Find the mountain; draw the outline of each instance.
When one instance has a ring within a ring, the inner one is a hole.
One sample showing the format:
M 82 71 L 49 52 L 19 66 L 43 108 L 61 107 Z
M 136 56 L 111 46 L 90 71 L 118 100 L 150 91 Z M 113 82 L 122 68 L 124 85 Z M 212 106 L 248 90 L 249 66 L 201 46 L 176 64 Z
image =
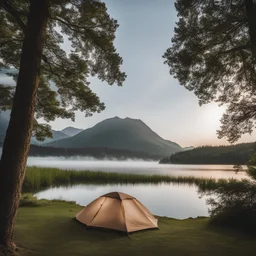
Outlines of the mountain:
M 61 131 L 51 130 L 53 135 L 53 138 L 51 139 L 58 140 L 70 137 L 70 136 L 66 134 Z
M 39 145 L 53 141 L 66 138 L 70 137 L 61 131 L 58 131 L 52 130 L 52 133 L 53 137 L 51 138 L 47 138 L 42 142 L 35 139 L 37 138 L 33 137 L 31 139 L 31 144 L 35 144 Z M 8 111 L 4 112 L 1 112 L 0 115 L 0 143 L 2 143 L 4 139 L 5 135 L 9 120 L 10 112 Z
M 140 120 L 128 118 L 122 119 L 118 117 L 107 119 L 97 124 L 93 127 L 85 130 L 72 137 L 65 139 L 60 140 L 53 142 L 47 143 L 44 145 L 48 147 L 65 148 L 84 148 L 101 147 L 116 149 L 123 149 L 135 151 L 145 152 L 151 154 L 156 154 L 160 156 L 168 156 L 176 152 L 183 150 L 181 146 L 174 142 L 169 141 L 162 138 L 148 127 L 145 123 Z
M 61 131 L 59 131 L 51 130 L 52 134 L 52 138 L 45 138 L 45 140 L 43 141 L 39 141 L 35 139 L 37 138 L 33 137 L 31 139 L 31 144 L 35 144 L 42 145 L 50 142 L 55 141 L 66 138 L 70 137 Z
M 256 142 L 252 143 L 243 143 L 234 145 L 226 146 L 205 146 L 196 148 L 191 150 L 180 152 L 174 154 L 169 157 L 164 158 L 159 162 L 162 164 L 229 164 L 233 165 L 238 164 L 246 164 L 252 155 L 256 150 Z
M 74 136 L 81 132 L 82 131 L 84 130 L 82 129 L 80 129 L 69 126 L 70 127 L 67 127 L 60 131 L 63 133 L 69 136 L 70 137 Z
M 192 150 L 196 147 L 190 146 L 188 147 L 184 147 L 183 150 L 184 151 Z

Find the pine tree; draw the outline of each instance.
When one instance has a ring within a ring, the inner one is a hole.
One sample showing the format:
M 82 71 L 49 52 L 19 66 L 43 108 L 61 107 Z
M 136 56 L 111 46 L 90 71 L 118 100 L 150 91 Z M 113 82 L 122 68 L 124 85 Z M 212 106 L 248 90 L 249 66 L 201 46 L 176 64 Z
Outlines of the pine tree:
M 174 37 L 172 39 L 172 46 L 164 53 L 165 63 L 169 65 L 171 74 L 179 80 L 180 84 L 189 90 L 194 92 L 199 99 L 199 104 L 205 104 L 213 101 L 227 105 L 227 110 L 221 120 L 221 128 L 218 132 L 219 138 L 227 137 L 229 142 L 236 142 L 244 133 L 251 133 L 255 126 L 256 114 L 256 97 L 255 93 L 256 85 L 256 0 L 216 0 L 212 1 L 208 0 L 177 0 L 175 4 L 178 14 L 179 19 L 176 24 Z
M 50 135 L 50 127 L 39 123 L 37 119 L 42 118 L 46 121 L 51 121 L 57 118 L 68 118 L 75 120 L 75 110 L 83 111 L 87 115 L 104 110 L 104 105 L 97 96 L 90 88 L 88 80 L 89 76 L 98 76 L 99 79 L 107 82 L 111 85 L 115 83 L 121 86 L 127 76 L 120 69 L 123 60 L 117 53 L 113 43 L 118 25 L 116 20 L 112 19 L 108 14 L 105 4 L 97 0 L 0 0 L 0 69 L 8 73 L 9 68 L 15 68 L 19 73 L 9 73 L 16 81 L 16 88 L 0 84 L 0 110 L 11 109 L 10 121 L 5 137 L 0 165 L 0 251 L 13 250 L 14 246 L 13 239 L 13 233 L 16 215 L 20 197 L 22 184 L 24 177 L 31 136 L 33 132 L 39 140 Z M 68 55 L 61 47 L 66 37 L 71 43 L 71 51 Z

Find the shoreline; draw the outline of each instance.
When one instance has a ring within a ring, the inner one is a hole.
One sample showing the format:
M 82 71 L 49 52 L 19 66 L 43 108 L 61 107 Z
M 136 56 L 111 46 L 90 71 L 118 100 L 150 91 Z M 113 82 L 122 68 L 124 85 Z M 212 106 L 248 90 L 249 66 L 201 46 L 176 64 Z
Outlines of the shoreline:
M 66 185 L 85 184 L 157 184 L 164 183 L 187 184 L 196 185 L 203 192 L 212 191 L 216 189 L 220 186 L 225 186 L 231 183 L 235 185 L 241 185 L 243 180 L 249 180 L 248 178 L 240 180 L 232 178 L 228 179 L 205 178 L 201 178 L 190 176 L 174 176 L 154 174 L 150 175 L 142 174 L 116 173 L 116 172 L 87 171 L 63 170 L 55 168 L 28 167 L 26 173 L 23 185 L 23 192 L 30 192 L 34 193 L 44 189 L 56 186 Z

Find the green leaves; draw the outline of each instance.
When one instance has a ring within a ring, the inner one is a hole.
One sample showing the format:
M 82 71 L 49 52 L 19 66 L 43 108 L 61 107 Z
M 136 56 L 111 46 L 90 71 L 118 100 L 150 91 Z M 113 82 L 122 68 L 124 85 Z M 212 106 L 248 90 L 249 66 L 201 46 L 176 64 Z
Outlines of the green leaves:
M 55 120 L 55 118 L 68 118 L 74 121 L 75 117 L 75 111 L 79 110 L 84 112 L 86 116 L 90 116 L 95 112 L 100 112 L 105 109 L 104 105 L 96 94 L 92 92 L 88 79 L 91 76 L 95 76 L 111 85 L 115 83 L 121 87 L 126 77 L 125 73 L 121 71 L 122 59 L 116 51 L 114 46 L 115 32 L 118 26 L 117 21 L 111 18 L 107 12 L 106 4 L 96 0 L 65 0 L 67 1 L 52 0 L 49 11 L 50 15 L 47 27 L 47 32 L 45 45 L 42 58 L 40 83 L 37 95 L 35 119 L 43 118 L 47 122 Z M 29 9 L 30 1 L 27 0 L 2 1 L 0 8 L 0 67 L 10 67 L 19 68 L 20 58 Z M 13 92 L 13 88 L 0 86 L 0 105 L 3 110 L 11 107 Z M 42 134 L 49 136 L 49 127 L 46 125 L 41 126 L 35 121 L 35 133 L 42 138 Z M 69 54 L 63 50 L 63 43 L 68 40 L 71 45 Z
M 55 120 L 56 117 L 61 118 L 68 118 L 74 120 L 75 116 L 73 112 L 71 111 L 66 110 L 66 108 L 61 107 L 60 103 L 57 99 L 57 93 L 53 90 L 50 88 L 49 84 L 45 81 L 43 77 L 41 77 L 40 83 L 37 94 L 37 99 L 35 111 L 36 113 L 35 117 L 38 119 L 40 118 L 44 118 L 47 122 Z
M 33 132 L 33 136 L 35 136 L 38 141 L 44 141 L 45 137 L 47 137 L 52 138 L 52 134 L 50 125 L 46 124 L 40 124 L 35 120 L 34 119 Z
M 93 0 L 95 1 L 71 1 L 71 4 L 61 5 L 52 12 L 51 16 L 51 20 L 56 22 L 56 23 L 61 29 L 62 33 L 67 34 L 72 44 L 73 52 L 81 54 L 82 59 L 86 60 L 88 71 L 91 75 L 97 75 L 102 80 L 107 81 L 111 86 L 114 82 L 121 86 L 127 76 L 119 70 L 122 63 L 122 58 L 116 52 L 113 42 L 115 38 L 115 32 L 118 26 L 117 21 L 111 18 L 108 14 L 105 4 L 99 1 Z
M 177 0 L 175 5 L 178 12 L 179 20 L 176 24 L 174 37 L 172 39 L 172 45 L 164 54 L 165 63 L 170 67 L 170 74 L 174 75 L 184 87 L 195 93 L 199 100 L 199 105 L 204 104 L 214 101 L 228 105 L 227 113 L 223 116 L 221 130 L 217 132 L 220 138 L 227 137 L 230 142 L 233 142 L 240 138 L 243 133 L 250 133 L 254 124 L 256 113 L 256 109 L 251 107 L 255 102 L 254 98 L 256 83 L 256 69 L 252 55 L 252 42 L 250 41 L 249 30 L 247 22 L 247 15 L 244 1 L 240 0 L 232 1 L 222 1 L 222 4 L 215 3 L 215 1 Z

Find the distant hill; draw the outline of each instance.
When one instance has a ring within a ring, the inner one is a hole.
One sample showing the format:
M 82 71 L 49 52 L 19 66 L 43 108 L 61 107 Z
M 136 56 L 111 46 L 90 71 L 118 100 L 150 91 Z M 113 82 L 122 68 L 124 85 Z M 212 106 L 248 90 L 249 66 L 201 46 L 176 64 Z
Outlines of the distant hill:
M 189 147 L 185 147 L 184 146 L 183 151 L 186 151 L 194 149 L 196 147 L 190 146 Z
M 145 123 L 140 120 L 128 118 L 123 119 L 116 117 L 114 118 L 107 119 L 97 124 L 93 127 L 85 130 L 72 137 L 45 144 L 45 146 L 51 147 L 62 148 L 90 148 L 97 147 L 102 148 L 121 149 L 134 151 L 143 152 L 160 156 L 167 156 L 176 152 L 183 150 L 181 146 L 174 142 L 168 141 L 162 138 L 148 127 Z
M 165 164 L 222 164 L 246 164 L 252 155 L 256 150 L 256 142 L 252 143 L 245 143 L 228 146 L 219 146 L 215 147 L 211 146 L 205 146 L 196 148 L 188 151 L 180 152 L 174 154 L 169 157 L 164 158 L 158 163 Z
M 9 111 L 7 112 L 1 112 L 0 115 L 0 143 L 1 145 L 3 141 L 5 136 L 6 130 L 8 126 L 10 112 Z M 32 137 L 31 140 L 31 144 L 38 144 L 38 145 L 61 139 L 67 138 L 70 137 L 61 131 L 58 131 L 52 130 L 52 133 L 53 137 L 51 138 L 46 138 L 43 142 L 39 141 L 37 141 L 35 137 Z
M 52 138 L 45 138 L 45 140 L 43 141 L 39 141 L 35 139 L 37 138 L 33 137 L 31 139 L 31 143 L 34 144 L 42 145 L 50 142 L 55 141 L 66 138 L 70 137 L 61 131 L 51 130 L 52 134 Z
M 80 129 L 69 126 L 70 127 L 67 127 L 60 131 L 63 133 L 69 136 L 70 137 L 74 136 L 81 132 L 82 131 L 84 130 L 82 129 Z

